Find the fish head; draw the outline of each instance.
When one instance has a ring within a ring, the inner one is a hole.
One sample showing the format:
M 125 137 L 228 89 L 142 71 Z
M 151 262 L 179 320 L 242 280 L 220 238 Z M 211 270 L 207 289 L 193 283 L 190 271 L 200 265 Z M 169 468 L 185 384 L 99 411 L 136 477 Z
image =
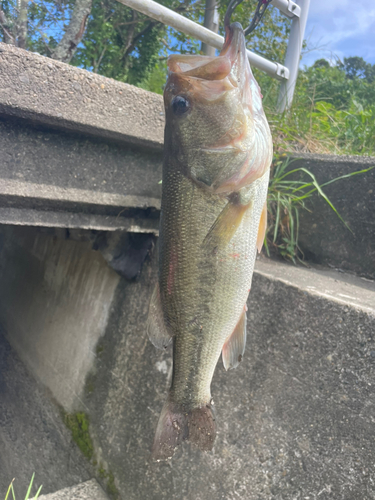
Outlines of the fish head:
M 269 166 L 272 155 L 272 145 L 269 127 L 262 108 L 262 98 L 259 87 L 252 74 L 248 60 L 243 30 L 239 23 L 232 23 L 227 29 L 224 46 L 218 57 L 183 55 L 171 55 L 168 60 L 168 77 L 164 93 L 164 100 L 166 116 L 165 147 L 184 165 L 187 175 L 210 190 L 219 193 L 229 193 L 240 189 L 262 175 Z

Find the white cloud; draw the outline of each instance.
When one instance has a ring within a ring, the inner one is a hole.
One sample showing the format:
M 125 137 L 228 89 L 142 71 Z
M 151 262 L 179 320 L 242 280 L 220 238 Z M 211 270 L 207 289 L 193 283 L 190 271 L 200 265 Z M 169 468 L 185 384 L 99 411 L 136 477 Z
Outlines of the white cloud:
M 356 2 L 349 0 L 311 0 L 305 36 L 309 41 L 309 46 L 323 46 L 320 50 L 307 54 L 301 62 L 308 65 L 320 57 L 330 58 L 332 53 L 337 55 L 341 58 L 356 55 L 364 57 L 367 61 L 375 63 L 375 1 L 363 0 Z

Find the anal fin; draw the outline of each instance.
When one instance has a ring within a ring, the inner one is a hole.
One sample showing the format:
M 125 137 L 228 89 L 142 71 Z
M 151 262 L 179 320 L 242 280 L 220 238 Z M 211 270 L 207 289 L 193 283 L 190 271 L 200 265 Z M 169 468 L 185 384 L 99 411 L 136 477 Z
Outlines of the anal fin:
M 228 244 L 234 235 L 241 223 L 244 215 L 248 209 L 253 205 L 250 203 L 245 205 L 239 204 L 235 204 L 229 201 L 223 209 L 205 237 L 203 244 L 203 246 L 207 248 L 224 247 Z
M 222 351 L 222 358 L 225 370 L 228 370 L 237 367 L 242 360 L 245 350 L 247 333 L 246 332 L 247 319 L 246 314 L 247 309 L 245 304 L 244 309 L 236 326 L 233 332 L 228 338 L 224 344 Z
M 147 330 L 150 341 L 152 342 L 154 346 L 160 349 L 166 348 L 170 342 L 172 338 L 172 336 L 167 327 L 165 323 L 164 317 L 161 305 L 159 284 L 157 283 L 155 287 L 151 298 L 147 322 Z
M 265 202 L 260 219 L 260 220 L 257 237 L 257 243 L 256 243 L 259 254 L 261 252 L 265 237 L 267 225 L 267 202 Z

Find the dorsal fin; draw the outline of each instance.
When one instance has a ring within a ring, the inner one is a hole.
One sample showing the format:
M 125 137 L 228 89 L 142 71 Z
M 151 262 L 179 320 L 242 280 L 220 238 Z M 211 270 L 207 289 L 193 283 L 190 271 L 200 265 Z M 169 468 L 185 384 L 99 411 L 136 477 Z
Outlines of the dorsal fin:
M 222 357 L 225 370 L 236 368 L 241 361 L 243 357 L 245 349 L 246 341 L 246 330 L 247 320 L 246 313 L 247 309 L 245 304 L 244 309 L 236 326 L 233 332 L 228 338 L 225 343 L 222 350 Z
M 257 238 L 257 248 L 259 253 L 261 252 L 265 237 L 267 225 L 267 202 L 265 202 L 260 219 Z
M 151 298 L 147 322 L 147 330 L 150 341 L 152 342 L 154 346 L 160 349 L 166 348 L 170 342 L 172 338 L 172 336 L 167 327 L 165 323 L 164 317 L 161 305 L 159 284 L 157 283 L 155 287 Z

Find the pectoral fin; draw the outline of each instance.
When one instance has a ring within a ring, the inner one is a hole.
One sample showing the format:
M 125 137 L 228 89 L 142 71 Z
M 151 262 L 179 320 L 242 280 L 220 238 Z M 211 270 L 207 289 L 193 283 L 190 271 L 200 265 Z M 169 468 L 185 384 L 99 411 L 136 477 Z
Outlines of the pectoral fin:
M 159 284 L 157 283 L 155 287 L 151 298 L 147 323 L 147 330 L 150 341 L 152 342 L 154 346 L 160 349 L 166 348 L 170 342 L 172 338 L 172 336 L 168 330 L 167 326 L 165 323 L 164 317 L 161 305 Z
M 222 358 L 225 370 L 236 368 L 241 361 L 243 357 L 245 349 L 247 335 L 246 330 L 247 321 L 246 312 L 247 309 L 245 304 L 243 312 L 234 330 L 230 336 L 226 341 L 223 347 L 222 352 Z
M 241 223 L 245 213 L 250 207 L 252 203 L 246 205 L 238 204 L 234 204 L 229 201 L 220 214 L 210 229 L 203 242 L 203 246 L 207 248 L 213 248 L 220 246 L 226 246 L 231 240 Z
M 265 237 L 267 225 L 267 202 L 265 202 L 261 216 L 259 226 L 257 238 L 257 248 L 259 253 L 261 252 Z

